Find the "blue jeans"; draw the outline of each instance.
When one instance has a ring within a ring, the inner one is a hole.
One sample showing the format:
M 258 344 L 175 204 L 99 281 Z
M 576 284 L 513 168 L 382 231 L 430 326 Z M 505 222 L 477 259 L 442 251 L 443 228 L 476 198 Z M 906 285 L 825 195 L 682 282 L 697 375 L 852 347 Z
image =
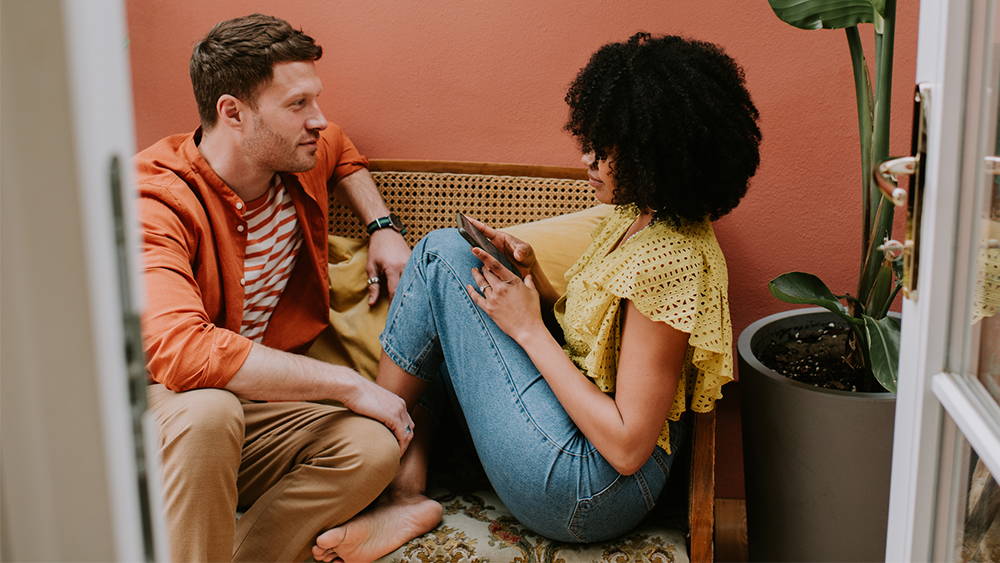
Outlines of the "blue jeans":
M 432 232 L 416 245 L 397 289 L 380 342 L 388 356 L 404 371 L 424 380 L 447 376 L 462 410 L 478 454 L 492 486 L 509 510 L 522 524 L 551 539 L 569 542 L 597 542 L 624 534 L 636 526 L 652 508 L 669 475 L 673 456 L 658 447 L 638 472 L 629 476 L 620 475 L 602 456 L 569 417 L 527 354 L 470 299 L 464 286 L 475 285 L 470 269 L 482 266 L 455 228 Z M 685 430 L 682 422 L 670 422 L 671 451 L 676 452 Z

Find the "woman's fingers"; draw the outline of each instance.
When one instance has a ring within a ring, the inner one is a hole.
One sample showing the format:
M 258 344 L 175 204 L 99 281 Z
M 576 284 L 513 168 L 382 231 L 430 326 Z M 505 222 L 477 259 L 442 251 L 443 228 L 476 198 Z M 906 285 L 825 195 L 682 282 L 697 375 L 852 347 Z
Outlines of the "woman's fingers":
M 484 274 L 489 274 L 494 276 L 501 280 L 508 280 L 512 277 L 517 277 L 504 267 L 500 262 L 483 250 L 475 247 L 472 252 L 483 262 L 483 266 L 482 270 Z
M 473 267 L 472 272 L 473 279 L 475 280 L 476 288 L 484 288 L 489 283 L 479 270 L 479 269 Z M 479 290 L 482 291 L 482 289 Z
M 482 222 L 476 219 L 469 217 L 470 220 L 476 228 L 480 230 L 486 237 L 492 240 L 498 233 L 497 229 Z

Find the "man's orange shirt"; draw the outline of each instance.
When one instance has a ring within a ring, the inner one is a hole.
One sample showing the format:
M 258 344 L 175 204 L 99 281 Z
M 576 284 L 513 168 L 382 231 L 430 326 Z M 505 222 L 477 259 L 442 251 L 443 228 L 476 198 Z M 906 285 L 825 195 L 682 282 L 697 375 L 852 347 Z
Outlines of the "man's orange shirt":
M 147 363 L 152 379 L 175 391 L 225 386 L 246 360 L 253 343 L 239 334 L 244 306 L 243 273 L 247 234 L 244 203 L 213 171 L 197 150 L 201 129 L 191 133 L 167 137 L 136 156 L 143 240 L 142 253 L 146 301 L 141 319 Z M 270 348 L 303 354 L 329 321 L 329 290 L 327 260 L 328 190 L 344 177 L 366 167 L 368 163 L 339 128 L 331 123 L 321 136 L 315 168 L 308 172 L 282 175 L 282 181 L 292 197 L 304 241 L 290 279 L 265 331 L 262 344 Z

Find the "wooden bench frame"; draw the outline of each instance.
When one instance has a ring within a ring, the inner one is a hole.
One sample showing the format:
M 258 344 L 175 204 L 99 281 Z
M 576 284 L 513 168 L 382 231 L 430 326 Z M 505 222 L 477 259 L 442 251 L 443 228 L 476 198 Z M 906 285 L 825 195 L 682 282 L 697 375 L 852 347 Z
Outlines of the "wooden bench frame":
M 707 413 L 695 413 L 693 417 L 688 493 L 689 559 L 696 563 L 713 562 L 715 471 L 715 437 L 716 415 L 714 410 Z M 473 162 L 410 160 L 386 160 L 372 159 L 369 168 L 389 206 L 408 222 L 413 219 L 411 211 L 387 194 L 381 181 L 389 173 L 426 173 L 441 174 L 443 184 L 449 175 L 474 175 L 558 179 L 587 181 L 587 169 L 580 168 Z M 331 201 L 331 232 L 345 236 L 364 237 L 363 227 L 344 208 L 336 209 L 338 203 Z M 543 209 L 531 211 L 543 211 L 539 214 L 526 213 L 517 215 L 512 223 L 533 221 L 543 217 L 563 213 L 545 213 Z M 432 228 L 454 225 L 454 215 L 444 211 Z M 573 203 L 581 209 L 597 204 L 592 198 L 588 201 L 576 194 L 580 201 Z M 412 245 L 426 232 L 415 232 L 406 236 Z M 497 223 L 497 227 L 510 226 Z

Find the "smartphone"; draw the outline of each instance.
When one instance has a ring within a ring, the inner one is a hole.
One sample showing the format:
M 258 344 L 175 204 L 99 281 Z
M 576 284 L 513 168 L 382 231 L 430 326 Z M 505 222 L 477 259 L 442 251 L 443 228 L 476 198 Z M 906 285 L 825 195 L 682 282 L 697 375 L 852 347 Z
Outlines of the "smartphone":
M 477 228 L 472 223 L 464 214 L 458 212 L 456 215 L 457 226 L 460 233 L 472 246 L 481 248 L 500 262 L 507 269 L 520 278 L 522 277 L 519 269 Z

